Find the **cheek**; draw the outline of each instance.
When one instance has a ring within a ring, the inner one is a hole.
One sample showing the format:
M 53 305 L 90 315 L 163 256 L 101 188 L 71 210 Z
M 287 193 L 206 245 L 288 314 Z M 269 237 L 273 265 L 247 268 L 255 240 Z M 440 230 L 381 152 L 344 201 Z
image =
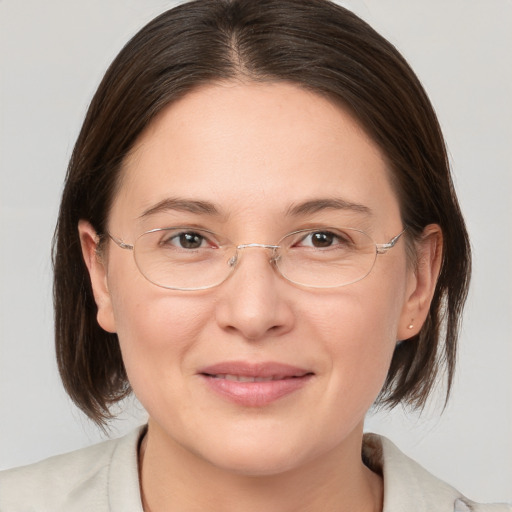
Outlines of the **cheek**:
M 128 268 L 126 272 L 120 272 L 124 279 L 116 279 L 117 275 L 112 277 L 111 297 L 117 332 L 124 362 L 130 383 L 139 399 L 144 403 L 143 395 L 156 397 L 159 385 L 172 379 L 178 385 L 177 377 L 185 372 L 184 363 L 187 354 L 197 339 L 200 331 L 212 316 L 211 307 L 208 303 L 180 293 L 158 288 L 137 275 L 130 275 Z
M 140 294 L 133 300 L 122 299 L 114 302 L 114 311 L 121 346 L 124 351 L 135 351 L 146 358 L 159 355 L 164 351 L 171 352 L 177 356 L 188 347 L 192 340 L 196 339 L 200 326 L 204 324 L 205 308 L 197 305 L 191 307 L 181 298 L 155 296 L 155 294 Z
M 400 314 L 403 302 L 397 298 L 396 289 L 387 282 L 387 287 L 373 286 L 370 278 L 365 281 L 354 284 L 350 290 L 343 291 L 338 294 L 309 301 L 309 314 L 304 310 L 304 317 L 308 316 L 315 337 L 322 345 L 331 366 L 332 377 L 330 383 L 332 387 L 332 396 L 345 403 L 350 402 L 352 407 L 369 408 L 380 391 L 386 378 L 393 353 L 396 345 Z

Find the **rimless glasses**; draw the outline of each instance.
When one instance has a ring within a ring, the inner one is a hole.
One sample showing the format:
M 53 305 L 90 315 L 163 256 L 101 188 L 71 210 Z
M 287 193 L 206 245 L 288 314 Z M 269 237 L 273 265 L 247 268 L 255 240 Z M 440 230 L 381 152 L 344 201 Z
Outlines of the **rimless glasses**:
M 256 243 L 234 244 L 223 236 L 208 230 L 184 226 L 152 229 L 139 236 L 133 244 L 129 244 L 112 235 L 107 234 L 120 248 L 133 251 L 135 262 L 142 275 L 153 284 L 168 289 L 188 291 L 209 289 L 221 284 L 232 274 L 241 258 L 242 249 L 261 249 L 269 251 L 269 262 L 287 280 L 297 285 L 314 288 L 332 288 L 344 286 L 360 281 L 370 273 L 378 256 L 393 248 L 403 234 L 405 229 L 386 243 L 377 245 L 365 231 L 353 228 L 335 227 L 296 230 L 286 235 L 275 245 Z

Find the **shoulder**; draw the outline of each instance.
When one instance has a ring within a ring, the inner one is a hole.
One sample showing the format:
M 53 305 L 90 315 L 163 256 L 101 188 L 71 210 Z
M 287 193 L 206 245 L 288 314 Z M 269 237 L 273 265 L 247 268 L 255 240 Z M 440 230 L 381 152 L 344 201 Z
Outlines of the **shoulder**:
M 94 510 L 98 512 L 119 510 L 140 512 L 141 508 L 132 508 L 141 502 L 138 487 L 137 447 L 141 432 L 140 428 L 124 437 L 105 442 L 66 454 L 56 456 L 31 465 L 0 472 L 0 512 L 45 512 Z M 124 496 L 119 496 L 120 481 L 122 483 Z M 120 500 L 128 502 L 129 506 L 115 504 Z
M 365 434 L 363 452 L 371 467 L 377 469 L 382 473 L 384 482 L 384 507 L 383 512 L 409 512 L 413 509 L 417 512 L 430 512 L 434 510 L 441 512 L 512 512 L 512 506 L 504 504 L 479 504 L 467 498 L 447 483 L 435 477 L 424 468 L 399 450 L 389 439 L 373 434 Z

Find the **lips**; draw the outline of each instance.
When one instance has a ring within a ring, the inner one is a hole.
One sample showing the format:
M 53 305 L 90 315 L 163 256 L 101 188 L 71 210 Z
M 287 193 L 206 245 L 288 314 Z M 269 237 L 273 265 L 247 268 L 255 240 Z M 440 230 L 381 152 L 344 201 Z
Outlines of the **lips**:
M 269 377 L 254 377 L 243 375 L 219 374 L 215 375 L 209 375 L 214 378 L 215 378 L 241 382 L 266 382 L 274 380 L 281 380 L 288 377 L 282 375 L 278 375 Z M 291 378 L 296 378 L 295 376 Z
M 256 364 L 244 362 L 224 362 L 203 368 L 198 372 L 210 389 L 223 398 L 238 405 L 250 407 L 259 407 L 267 405 L 299 390 L 308 382 L 314 374 L 309 370 L 285 364 L 270 362 Z

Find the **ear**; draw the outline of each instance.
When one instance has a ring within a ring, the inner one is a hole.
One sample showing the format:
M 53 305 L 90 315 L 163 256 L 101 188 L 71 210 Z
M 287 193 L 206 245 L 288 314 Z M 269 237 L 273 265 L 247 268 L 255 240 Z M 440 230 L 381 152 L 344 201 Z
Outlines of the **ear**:
M 406 299 L 402 311 L 398 333 L 398 340 L 404 340 L 418 334 L 427 317 L 439 274 L 442 260 L 443 248 L 442 230 L 438 224 L 431 224 L 425 227 L 421 239 L 415 243 L 416 259 L 415 268 L 411 270 L 408 280 Z
M 99 251 L 99 238 L 95 230 L 90 223 L 84 220 L 79 220 L 78 227 L 83 257 L 89 272 L 95 301 L 98 309 L 97 318 L 99 325 L 105 330 L 112 333 L 116 332 L 116 328 L 115 323 L 110 293 L 108 288 L 106 263 Z

